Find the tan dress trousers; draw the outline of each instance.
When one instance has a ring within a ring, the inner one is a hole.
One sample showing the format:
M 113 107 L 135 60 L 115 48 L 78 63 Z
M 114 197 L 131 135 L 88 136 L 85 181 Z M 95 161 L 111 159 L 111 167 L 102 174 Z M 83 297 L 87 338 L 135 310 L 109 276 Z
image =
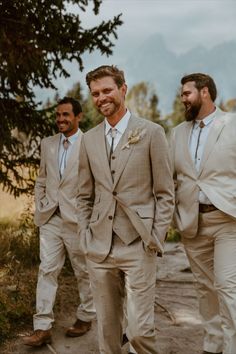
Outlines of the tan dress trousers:
M 125 293 L 127 297 L 127 325 L 126 334 L 131 344 L 138 354 L 159 354 L 154 321 L 154 308 L 155 296 L 156 274 L 156 264 L 157 260 L 156 253 L 147 253 L 144 249 L 143 242 L 139 239 L 127 246 L 121 240 L 118 236 L 114 236 L 111 251 L 104 261 L 100 263 L 96 263 L 88 259 L 87 261 L 92 287 L 98 322 L 98 333 L 100 354 L 122 354 L 121 347 L 123 330 L 124 298 Z
M 72 267 L 78 283 L 79 297 L 78 302 L 80 303 L 77 309 L 76 317 L 84 321 L 90 321 L 95 318 L 95 312 L 90 284 L 89 276 L 86 263 L 85 258 L 81 253 L 78 247 L 77 225 L 69 225 L 63 222 L 63 221 L 59 215 L 54 215 L 46 224 L 40 227 L 40 258 L 41 262 L 39 267 L 38 280 L 36 294 L 36 313 L 33 318 L 34 326 L 34 330 L 38 329 L 47 330 L 51 328 L 54 321 L 53 306 L 54 306 L 58 283 L 57 279 L 64 264 L 66 251 L 67 251 Z M 67 304 L 65 303 L 65 309 Z
M 202 318 L 205 331 L 204 344 L 204 350 L 215 353 L 223 352 L 223 354 L 236 354 L 236 221 L 223 212 L 218 210 L 200 214 L 198 234 L 195 238 L 191 239 L 184 238 L 183 241 L 187 255 L 189 259 L 193 273 L 197 281 L 197 289 L 199 297 L 199 307 Z

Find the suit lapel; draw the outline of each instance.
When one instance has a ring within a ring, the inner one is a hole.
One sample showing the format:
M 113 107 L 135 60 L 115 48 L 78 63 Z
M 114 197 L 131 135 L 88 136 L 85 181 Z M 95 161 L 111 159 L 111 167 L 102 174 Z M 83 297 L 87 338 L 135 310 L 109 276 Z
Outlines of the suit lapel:
M 74 169 L 75 164 L 78 163 L 79 155 L 79 150 L 81 142 L 82 134 L 83 134 L 81 130 L 79 128 L 79 133 L 78 138 L 75 142 L 72 147 L 72 150 L 68 159 L 67 163 L 66 168 L 62 176 L 61 181 L 63 181 L 70 172 L 73 167 Z
M 186 122 L 185 131 L 185 133 L 183 139 L 183 146 L 186 147 L 187 145 L 187 150 L 185 147 L 183 150 L 185 155 L 184 157 L 185 159 L 189 164 L 194 172 L 196 173 L 196 169 L 190 153 L 189 144 L 189 142 L 193 126 L 193 123 L 191 122 Z
M 220 135 L 224 127 L 225 123 L 225 122 L 224 118 L 220 115 L 217 114 L 217 115 L 214 119 L 213 125 L 210 130 L 207 140 L 207 141 L 203 154 L 199 170 L 199 175 L 200 175 L 208 159 L 210 154 L 212 151 L 215 144 L 219 138 Z
M 59 146 L 60 142 L 61 134 L 56 134 L 51 141 L 51 143 L 49 147 L 49 151 L 51 156 L 52 166 L 53 164 L 53 169 L 55 172 L 57 179 L 60 180 L 59 165 L 58 158 L 59 160 Z
M 124 149 L 124 145 L 128 142 L 128 138 L 129 132 L 140 127 L 140 128 L 144 128 L 144 127 L 143 123 L 140 124 L 138 120 L 133 116 L 131 116 L 127 127 L 115 150 L 115 153 L 117 157 L 116 166 L 116 171 L 114 179 L 114 189 L 118 182 L 123 171 L 128 161 L 130 155 L 133 149 L 135 144 L 131 144 L 128 149 L 126 146 Z
M 105 122 L 103 121 L 98 127 L 98 133 L 97 135 L 98 143 L 96 146 L 100 147 L 99 148 L 97 152 L 99 151 L 100 152 L 99 155 L 100 163 L 102 167 L 106 177 L 105 179 L 109 181 L 112 185 L 112 179 L 111 172 L 108 159 L 107 150 L 106 140 L 105 131 Z

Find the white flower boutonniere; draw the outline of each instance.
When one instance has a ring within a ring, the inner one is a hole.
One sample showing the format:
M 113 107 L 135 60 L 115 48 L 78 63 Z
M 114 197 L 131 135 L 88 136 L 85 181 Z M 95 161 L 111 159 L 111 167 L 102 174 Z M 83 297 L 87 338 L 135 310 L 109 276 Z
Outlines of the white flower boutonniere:
M 126 148 L 128 148 L 129 149 L 131 144 L 135 144 L 139 142 L 144 136 L 146 133 L 146 129 L 142 129 L 138 128 L 133 131 L 130 131 L 128 135 L 128 139 L 127 143 L 126 143 L 122 146 L 122 150 Z

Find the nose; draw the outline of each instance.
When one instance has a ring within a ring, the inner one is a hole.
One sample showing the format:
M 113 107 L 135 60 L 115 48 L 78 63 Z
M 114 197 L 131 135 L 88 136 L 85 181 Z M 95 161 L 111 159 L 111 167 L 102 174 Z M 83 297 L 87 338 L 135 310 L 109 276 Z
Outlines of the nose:
M 106 95 L 105 95 L 102 93 L 101 93 L 98 98 L 98 103 L 103 103 L 106 99 Z
M 180 98 L 182 103 L 185 103 L 187 101 L 186 96 L 182 95 L 181 96 Z

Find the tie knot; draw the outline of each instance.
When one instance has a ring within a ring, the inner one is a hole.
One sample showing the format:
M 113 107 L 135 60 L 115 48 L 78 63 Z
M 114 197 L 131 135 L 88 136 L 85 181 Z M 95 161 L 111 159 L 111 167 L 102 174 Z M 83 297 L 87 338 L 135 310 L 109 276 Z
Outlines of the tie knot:
M 68 139 L 64 139 L 63 142 L 63 146 L 65 150 L 67 150 L 69 146 L 69 140 Z
M 112 138 L 113 140 L 116 136 L 117 130 L 116 128 L 112 128 L 111 127 L 110 132 Z
M 201 120 L 199 124 L 199 126 L 201 129 L 204 128 L 205 125 L 203 121 Z

